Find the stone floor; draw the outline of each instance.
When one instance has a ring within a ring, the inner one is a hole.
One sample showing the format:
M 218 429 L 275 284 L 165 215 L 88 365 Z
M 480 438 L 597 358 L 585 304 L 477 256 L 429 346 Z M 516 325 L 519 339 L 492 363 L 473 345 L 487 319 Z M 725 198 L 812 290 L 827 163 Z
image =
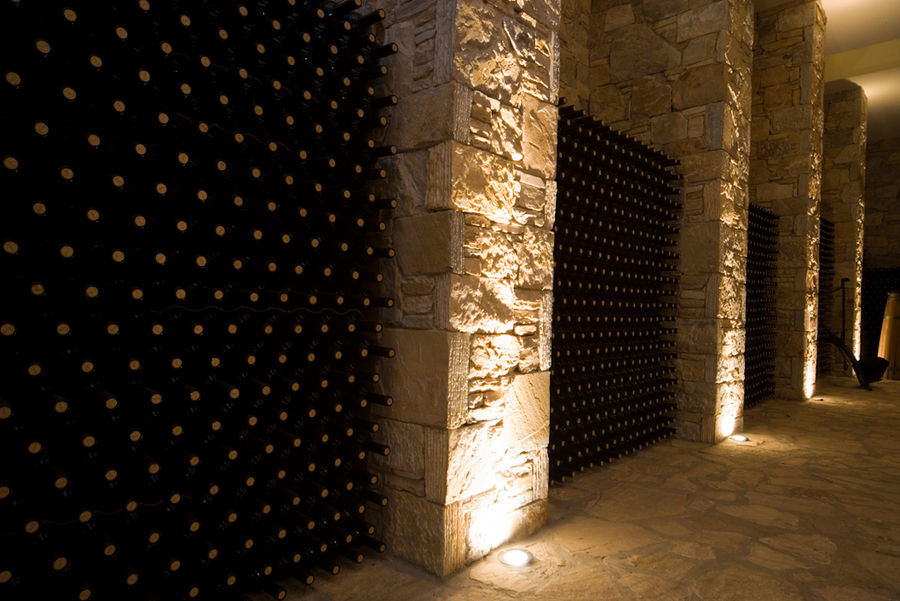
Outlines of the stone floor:
M 320 577 L 313 586 L 289 585 L 290 601 L 491 601 L 495 600 L 594 601 L 900 601 L 900 381 L 879 382 L 871 392 L 854 388 L 854 380 L 833 378 L 819 384 L 819 394 L 807 403 L 771 400 L 745 413 L 746 442 L 728 441 L 715 447 L 672 440 L 551 489 L 550 523 L 533 536 L 514 545 L 528 548 L 537 560 L 526 569 L 509 569 L 498 561 L 498 552 L 441 581 L 388 554 L 345 570 L 338 578 Z

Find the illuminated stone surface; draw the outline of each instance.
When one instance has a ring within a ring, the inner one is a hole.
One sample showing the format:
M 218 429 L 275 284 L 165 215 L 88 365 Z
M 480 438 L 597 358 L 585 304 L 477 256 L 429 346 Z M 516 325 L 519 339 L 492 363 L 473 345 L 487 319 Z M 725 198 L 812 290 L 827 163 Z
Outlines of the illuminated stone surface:
M 900 516 L 895 509 L 900 505 L 900 446 L 894 433 L 900 428 L 900 381 L 875 383 L 873 392 L 859 390 L 851 378 L 830 378 L 812 402 L 772 400 L 747 411 L 745 429 L 749 442 L 727 442 L 714 446 L 671 440 L 551 489 L 548 525 L 537 533 L 501 547 L 528 549 L 536 561 L 526 569 L 511 569 L 498 562 L 499 551 L 441 581 L 393 556 L 367 558 L 362 567 L 347 566 L 340 578 L 319 577 L 311 588 L 289 583 L 290 601 L 421 601 L 426 599 L 446 601 L 724 601 L 893 601 L 900 586 Z M 404 501 L 400 502 L 413 528 L 430 507 Z
M 385 426 L 380 439 L 402 449 L 377 461 L 382 492 L 392 501 L 380 515 L 387 541 L 396 543 L 397 553 L 437 574 L 446 574 L 481 556 L 514 535 L 532 531 L 546 521 L 548 414 L 553 226 L 556 188 L 554 178 L 557 113 L 559 0 L 383 0 L 376 4 L 386 12 L 384 40 L 396 41 L 401 51 L 389 59 L 391 88 L 401 99 L 392 114 L 382 142 L 398 146 L 399 155 L 387 159 L 391 174 L 378 191 L 383 198 L 396 197 L 400 205 L 381 243 L 395 247 L 397 258 L 387 270 L 383 287 L 396 306 L 383 312 L 383 344 L 394 347 L 398 356 L 383 367 L 383 383 L 396 402 L 392 408 L 375 407 Z M 403 522 L 406 511 L 415 514 L 410 525 Z
M 776 388 L 780 394 L 802 398 L 811 395 L 815 376 L 816 321 L 818 294 L 818 243 L 822 169 L 824 110 L 824 13 L 814 0 L 806 0 L 773 8 L 757 15 L 757 36 L 754 52 L 753 138 L 751 150 L 750 201 L 772 211 L 781 218 L 776 292 L 779 336 L 776 345 L 776 355 L 781 368 L 776 370 Z

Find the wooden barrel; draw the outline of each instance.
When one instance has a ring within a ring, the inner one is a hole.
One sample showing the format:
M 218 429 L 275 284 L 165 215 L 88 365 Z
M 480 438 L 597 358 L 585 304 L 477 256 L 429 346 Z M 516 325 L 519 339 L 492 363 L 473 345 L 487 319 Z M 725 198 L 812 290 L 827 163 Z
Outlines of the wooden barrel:
M 878 349 L 878 355 L 888 360 L 889 364 L 885 373 L 884 378 L 900 380 L 900 291 L 891 291 L 888 295 Z

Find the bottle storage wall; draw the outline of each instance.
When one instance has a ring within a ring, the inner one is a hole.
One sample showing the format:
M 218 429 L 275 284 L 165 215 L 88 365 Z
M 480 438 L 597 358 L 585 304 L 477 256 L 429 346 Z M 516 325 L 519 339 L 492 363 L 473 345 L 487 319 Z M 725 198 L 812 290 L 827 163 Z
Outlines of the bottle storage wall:
M 266 590 L 278 599 L 286 594 L 275 581 L 291 576 L 306 582 L 383 548 L 366 516 L 383 503 L 366 458 L 386 453 L 366 408 L 392 399 L 372 392 L 381 360 L 394 353 L 377 345 L 377 307 L 392 303 L 378 294 L 381 262 L 393 253 L 378 244 L 386 213 L 395 203 L 366 192 L 371 181 L 385 177 L 377 159 L 396 151 L 373 142 L 395 98 L 381 89 L 382 57 L 397 50 L 372 33 L 383 12 L 361 12 L 359 1 L 276 0 L 255 2 L 131 0 L 121 2 L 4 0 L 0 12 L 3 80 L 0 84 L 0 171 L 3 292 L 0 307 L 0 599 L 241 600 L 246 592 Z
M 774 214 L 751 203 L 749 209 L 746 300 L 745 384 L 744 407 L 749 408 L 773 396 L 775 389 L 775 345 L 777 333 L 775 303 L 777 260 L 778 217 Z
M 834 223 L 823 218 L 820 221 L 819 272 L 818 315 L 819 333 L 824 332 L 824 328 L 835 329 L 828 324 L 832 324 L 834 309 L 835 295 L 840 299 L 840 292 L 835 281 Z M 831 373 L 833 365 L 832 344 L 822 342 L 822 338 L 820 334 L 817 349 L 817 375 L 826 375 Z M 838 335 L 841 333 L 836 331 L 834 333 Z
M 551 387 L 550 478 L 556 482 L 590 466 L 601 465 L 672 434 L 674 403 L 674 321 L 677 286 L 675 246 L 680 208 L 676 187 L 677 177 L 672 170 L 677 163 L 633 139 L 616 132 L 571 107 L 561 106 L 558 134 L 557 184 L 558 192 L 554 258 L 555 262 Z

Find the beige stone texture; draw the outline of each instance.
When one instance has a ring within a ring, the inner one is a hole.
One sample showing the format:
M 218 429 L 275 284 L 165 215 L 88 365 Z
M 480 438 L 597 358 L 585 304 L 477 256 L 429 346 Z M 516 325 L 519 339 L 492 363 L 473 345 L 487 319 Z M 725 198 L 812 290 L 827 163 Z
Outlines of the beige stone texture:
M 399 445 L 408 437 L 410 448 L 377 461 L 391 503 L 396 495 L 401 509 L 384 517 L 385 538 L 398 542 L 399 553 L 434 573 L 446 574 L 517 534 L 531 531 L 546 520 L 548 393 L 553 227 L 555 208 L 555 153 L 561 46 L 558 32 L 563 26 L 559 0 L 453 0 L 387 0 L 384 38 L 397 42 L 401 51 L 390 58 L 392 91 L 400 96 L 384 140 L 397 145 L 401 153 L 388 159 L 391 176 L 381 191 L 399 198 L 388 241 L 397 250 L 397 261 L 385 284 L 399 300 L 385 316 L 390 326 L 382 334 L 383 343 L 395 348 L 398 357 L 385 365 L 383 381 L 396 401 L 392 408 L 375 407 L 374 412 L 387 420 L 381 439 Z M 506 532 L 483 533 L 479 523 L 492 516 L 508 521 Z M 413 528 L 399 523 L 404 510 L 414 513 Z
M 500 492 L 506 491 L 505 501 L 510 488 L 518 478 L 509 475 L 519 473 L 527 477 L 527 494 L 521 505 L 537 500 L 531 492 L 545 486 L 531 481 L 537 472 L 543 478 L 546 470 L 534 470 L 534 461 L 540 461 L 541 453 L 546 449 L 549 433 L 549 372 L 537 372 L 518 375 L 501 393 L 495 402 L 493 419 L 475 422 L 451 429 L 429 429 L 426 444 L 429 450 L 426 454 L 446 463 L 445 470 L 430 470 L 425 476 L 427 497 L 433 501 L 446 504 L 465 499 L 490 491 Z
M 541 101 L 531 96 L 525 96 L 523 111 L 522 147 L 523 159 L 522 163 L 525 169 L 542 177 L 551 179 L 555 176 L 556 160 L 556 127 L 558 116 L 556 107 L 549 103 Z
M 518 276 L 520 259 L 517 255 L 514 236 L 504 231 L 488 227 L 466 226 L 464 250 L 466 255 L 480 258 L 480 274 L 489 278 L 514 279 Z
M 399 269 L 406 275 L 443 273 L 449 271 L 462 272 L 462 258 L 463 220 L 461 214 L 453 211 L 442 211 L 395 219 L 393 223 L 393 240 Z
M 516 300 L 513 282 L 507 280 L 466 276 L 458 276 L 453 273 L 450 277 L 450 288 L 447 300 L 449 304 L 447 311 L 449 328 L 456 331 L 475 333 L 503 333 L 512 331 L 515 324 L 514 306 Z
M 647 23 L 637 23 L 617 29 L 609 34 L 610 49 L 609 53 L 610 81 L 615 83 L 662 72 L 680 65 L 681 55 L 678 49 L 654 31 Z
M 553 276 L 552 263 L 548 258 L 553 256 L 553 232 L 543 228 L 526 227 L 522 236 L 517 242 L 515 250 L 519 263 L 518 276 L 515 287 L 539 290 L 552 290 L 552 280 Z
M 435 330 L 407 330 L 392 328 L 384 328 L 382 336 L 383 344 L 396 350 L 396 357 L 384 364 L 382 382 L 390 382 L 390 389 L 385 391 L 393 396 L 395 403 L 393 407 L 381 410 L 386 416 L 397 420 L 439 427 L 453 427 L 463 422 L 465 417 L 467 388 L 468 360 L 470 343 L 468 334 Z

